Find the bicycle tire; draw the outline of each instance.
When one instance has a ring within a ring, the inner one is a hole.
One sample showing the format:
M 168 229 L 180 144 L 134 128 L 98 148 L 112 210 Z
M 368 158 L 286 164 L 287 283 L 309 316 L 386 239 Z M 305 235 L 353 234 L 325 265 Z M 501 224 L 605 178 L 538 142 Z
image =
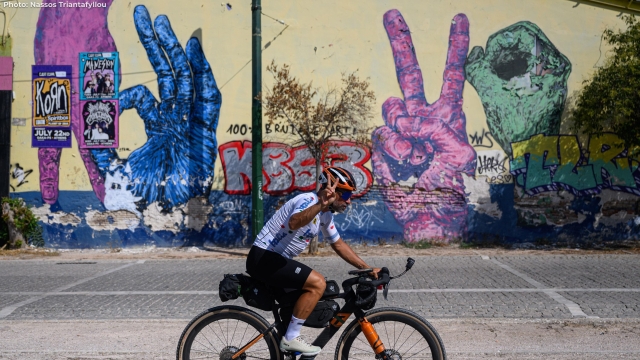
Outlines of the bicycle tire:
M 426 320 L 414 312 L 400 308 L 390 307 L 371 310 L 364 315 L 369 322 L 373 325 L 385 346 L 385 349 L 395 352 L 403 358 L 408 357 L 397 348 L 402 347 L 406 344 L 415 344 L 416 337 L 411 338 L 415 331 L 418 332 L 417 338 L 422 337 L 428 345 L 433 360 L 446 360 L 446 353 L 443 342 L 434 327 Z M 335 354 L 335 360 L 373 359 L 375 355 L 369 344 L 364 336 L 361 332 L 361 327 L 357 320 L 353 320 L 346 328 L 340 338 L 336 347 Z M 397 330 L 394 325 L 393 341 L 390 340 L 389 329 L 385 326 L 379 325 L 385 322 L 391 322 L 404 324 L 399 334 L 395 334 Z M 413 327 L 414 332 L 405 334 L 405 337 L 402 336 L 407 326 Z M 362 352 L 362 355 L 355 356 L 355 352 L 352 348 Z M 357 349 L 354 345 L 355 340 L 359 340 Z M 416 351 L 411 348 L 407 350 L 419 352 L 420 348 Z M 401 344 L 398 344 L 401 340 L 405 341 Z
M 221 306 L 206 310 L 195 317 L 184 329 L 178 343 L 176 354 L 176 360 L 190 360 L 195 352 L 204 353 L 216 359 L 230 359 L 237 350 L 259 334 L 268 328 L 270 324 L 260 315 L 249 309 L 237 306 Z M 250 348 L 240 359 L 248 357 L 255 359 L 282 359 L 277 341 L 271 331 L 257 343 Z M 210 329 L 212 325 L 216 326 L 216 331 Z M 239 336 L 242 331 L 242 337 Z

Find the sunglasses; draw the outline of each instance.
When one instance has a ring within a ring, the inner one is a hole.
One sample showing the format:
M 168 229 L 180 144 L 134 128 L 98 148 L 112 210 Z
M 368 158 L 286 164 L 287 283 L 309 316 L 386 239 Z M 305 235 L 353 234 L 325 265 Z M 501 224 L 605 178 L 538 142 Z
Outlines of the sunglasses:
M 352 195 L 352 192 L 350 191 L 343 191 L 341 192 L 337 192 L 339 193 L 342 200 L 346 201 L 350 199 Z

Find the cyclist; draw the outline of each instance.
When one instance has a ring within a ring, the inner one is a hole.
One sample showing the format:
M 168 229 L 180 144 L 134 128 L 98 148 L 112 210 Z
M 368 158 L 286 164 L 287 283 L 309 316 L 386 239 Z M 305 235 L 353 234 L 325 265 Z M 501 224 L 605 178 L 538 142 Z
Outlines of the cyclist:
M 298 352 L 308 356 L 317 355 L 322 348 L 307 343 L 300 335 L 302 325 L 315 307 L 325 290 L 326 284 L 324 276 L 306 265 L 292 259 L 303 251 L 311 239 L 321 230 L 325 239 L 329 241 L 334 251 L 345 261 L 359 269 L 371 268 L 341 238 L 333 221 L 333 213 L 343 213 L 351 202 L 350 198 L 356 189 L 355 180 L 350 172 L 340 167 L 326 167 L 318 178 L 321 187 L 317 194 L 312 192 L 300 194 L 283 205 L 264 226 L 254 242 L 246 261 L 247 273 L 253 277 L 272 286 L 283 288 L 301 289 L 303 292 L 295 304 L 289 325 L 280 343 L 281 351 Z M 371 275 L 377 278 L 377 272 L 381 269 L 375 268 Z

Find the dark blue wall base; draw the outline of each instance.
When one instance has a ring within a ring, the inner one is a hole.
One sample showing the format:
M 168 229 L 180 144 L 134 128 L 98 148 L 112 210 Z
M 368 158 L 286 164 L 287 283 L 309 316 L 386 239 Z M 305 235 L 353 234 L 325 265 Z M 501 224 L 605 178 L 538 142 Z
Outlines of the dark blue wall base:
M 50 207 L 51 212 L 61 211 L 74 214 L 83 220 L 78 226 L 42 223 L 47 247 L 76 249 L 145 246 L 167 247 L 196 246 L 246 247 L 252 244 L 249 216 L 251 207 L 250 196 L 228 195 L 221 191 L 212 191 L 208 201 L 213 207 L 206 224 L 199 232 L 183 226 L 176 234 L 170 231 L 153 231 L 141 222 L 134 230 L 95 230 L 86 223 L 85 213 L 90 210 L 107 211 L 91 191 L 62 191 L 56 204 Z M 595 216 L 599 211 L 599 198 L 595 195 L 576 197 L 571 204 L 571 211 L 584 215 L 586 219 L 580 223 L 573 223 L 562 226 L 543 225 L 527 226 L 522 224 L 515 209 L 513 184 L 490 186 L 491 202 L 496 203 L 502 214 L 500 218 L 495 218 L 475 210 L 475 205 L 469 205 L 466 241 L 480 244 L 505 245 L 522 243 L 567 245 L 626 240 L 640 238 L 640 227 L 633 220 L 610 227 L 594 226 Z M 348 241 L 374 243 L 383 240 L 389 243 L 400 243 L 403 239 L 403 230 L 386 207 L 379 192 L 371 191 L 361 198 L 353 200 L 350 213 L 336 215 L 335 222 L 343 238 Z M 277 206 L 295 195 L 281 196 L 264 195 L 265 219 L 269 219 L 276 210 Z M 12 197 L 22 197 L 29 206 L 44 206 L 39 192 L 12 193 Z M 232 210 L 223 204 L 234 203 Z

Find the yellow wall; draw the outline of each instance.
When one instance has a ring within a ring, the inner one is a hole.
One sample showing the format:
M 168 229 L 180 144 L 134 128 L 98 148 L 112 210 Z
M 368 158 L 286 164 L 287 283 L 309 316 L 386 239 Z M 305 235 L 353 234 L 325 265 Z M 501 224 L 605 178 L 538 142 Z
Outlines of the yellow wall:
M 484 47 L 487 39 L 491 34 L 518 21 L 526 20 L 537 24 L 564 55 L 571 61 L 573 68 L 569 81 L 569 92 L 576 90 L 603 58 L 599 50 L 602 31 L 607 26 L 618 26 L 621 22 L 614 12 L 563 0 L 462 0 L 453 2 L 435 1 L 337 1 L 264 1 L 263 13 L 286 22 L 288 28 L 273 40 L 286 27 L 268 17 L 262 17 L 263 44 L 273 41 L 263 54 L 263 68 L 272 61 L 291 64 L 294 75 L 321 86 L 339 83 L 341 72 L 358 70 L 359 74 L 369 77 L 377 98 L 377 109 L 390 96 L 401 96 L 397 81 L 389 42 L 382 23 L 382 15 L 394 7 L 401 12 L 409 25 L 423 73 L 428 101 L 434 101 L 440 92 L 451 18 L 458 13 L 466 14 L 470 22 L 470 49 L 477 45 Z M 122 76 L 121 89 L 144 83 L 157 96 L 156 76 L 139 41 L 133 22 L 133 8 L 144 3 L 153 17 L 166 13 L 180 41 L 185 44 L 195 31 L 201 29 L 203 47 L 223 96 L 223 101 L 218 131 L 218 144 L 251 137 L 224 133 L 232 123 L 251 123 L 251 66 L 244 66 L 251 58 L 251 14 L 248 1 L 230 0 L 232 11 L 217 2 L 134 1 L 115 0 L 109 11 L 109 29 L 120 53 Z M 30 68 L 34 61 L 33 42 L 39 10 L 35 8 L 5 9 L 12 18 L 9 29 L 14 42 L 15 84 L 16 99 L 13 106 L 13 117 L 30 118 Z M 24 169 L 35 169 L 28 182 L 20 187 L 20 191 L 39 191 L 37 150 L 30 146 L 30 127 L 13 126 L 11 162 L 20 164 Z M 60 190 L 91 190 L 90 184 L 74 138 L 73 149 L 63 149 L 60 170 Z M 135 149 L 146 141 L 143 123 L 134 111 L 127 111 L 120 117 L 120 148 Z M 464 93 L 464 109 L 467 116 L 467 134 L 486 129 L 485 115 L 476 91 L 467 82 Z M 265 86 L 270 85 L 270 76 L 265 70 L 263 77 Z M 219 175 L 222 170 L 219 157 L 215 168 Z M 383 124 L 380 114 L 373 119 L 378 124 Z M 120 151 L 122 157 L 131 151 Z

